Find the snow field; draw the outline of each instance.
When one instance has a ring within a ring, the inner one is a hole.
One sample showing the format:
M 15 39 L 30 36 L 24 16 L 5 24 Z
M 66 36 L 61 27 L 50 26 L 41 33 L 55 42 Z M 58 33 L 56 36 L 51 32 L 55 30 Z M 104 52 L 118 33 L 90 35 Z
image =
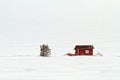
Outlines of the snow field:
M 98 56 L 75 56 L 77 57 L 61 56 L 44 57 L 34 56 L 12 56 L 7 57 L 3 56 L 5 57 L 0 57 L 0 80 L 120 80 L 120 75 L 119 77 L 120 71 L 120 57 L 110 57 L 102 56 L 104 57 Z

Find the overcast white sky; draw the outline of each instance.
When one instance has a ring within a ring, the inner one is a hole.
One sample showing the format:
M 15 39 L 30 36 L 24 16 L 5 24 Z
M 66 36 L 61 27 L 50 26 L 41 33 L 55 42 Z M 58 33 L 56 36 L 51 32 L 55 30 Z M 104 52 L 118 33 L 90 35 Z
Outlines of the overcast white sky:
M 95 52 L 99 51 L 107 54 L 112 53 L 119 54 L 120 50 L 120 26 L 120 1 L 118 0 L 0 0 L 0 55 L 6 55 L 19 54 L 38 54 L 39 52 L 39 45 L 45 43 L 45 44 L 49 44 L 52 49 L 53 49 L 53 53 L 60 54 L 64 54 L 68 52 L 71 52 L 76 44 L 92 44 L 96 47 Z

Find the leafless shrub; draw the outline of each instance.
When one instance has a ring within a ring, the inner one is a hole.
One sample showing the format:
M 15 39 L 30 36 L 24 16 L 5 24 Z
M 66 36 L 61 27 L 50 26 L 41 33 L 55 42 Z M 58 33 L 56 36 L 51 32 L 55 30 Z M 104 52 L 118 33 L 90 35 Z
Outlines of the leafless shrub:
M 40 56 L 44 56 L 47 57 L 51 55 L 51 50 L 48 45 L 43 44 L 43 45 L 40 46 Z

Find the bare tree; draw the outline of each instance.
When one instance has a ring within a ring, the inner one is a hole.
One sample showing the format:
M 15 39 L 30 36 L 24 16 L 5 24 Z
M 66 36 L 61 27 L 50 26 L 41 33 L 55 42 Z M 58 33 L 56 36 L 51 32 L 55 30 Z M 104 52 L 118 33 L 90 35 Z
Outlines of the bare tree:
M 48 45 L 43 44 L 43 45 L 40 46 L 40 56 L 45 56 L 46 57 L 51 55 L 51 50 Z
M 97 53 L 95 56 L 103 56 L 102 53 L 98 52 Z

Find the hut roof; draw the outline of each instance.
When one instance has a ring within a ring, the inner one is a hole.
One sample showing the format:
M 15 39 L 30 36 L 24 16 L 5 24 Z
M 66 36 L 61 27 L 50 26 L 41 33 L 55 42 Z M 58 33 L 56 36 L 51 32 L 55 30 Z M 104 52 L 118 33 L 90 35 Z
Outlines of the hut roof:
M 76 48 L 81 49 L 94 49 L 94 46 L 92 45 L 76 45 L 74 49 L 78 49 Z

